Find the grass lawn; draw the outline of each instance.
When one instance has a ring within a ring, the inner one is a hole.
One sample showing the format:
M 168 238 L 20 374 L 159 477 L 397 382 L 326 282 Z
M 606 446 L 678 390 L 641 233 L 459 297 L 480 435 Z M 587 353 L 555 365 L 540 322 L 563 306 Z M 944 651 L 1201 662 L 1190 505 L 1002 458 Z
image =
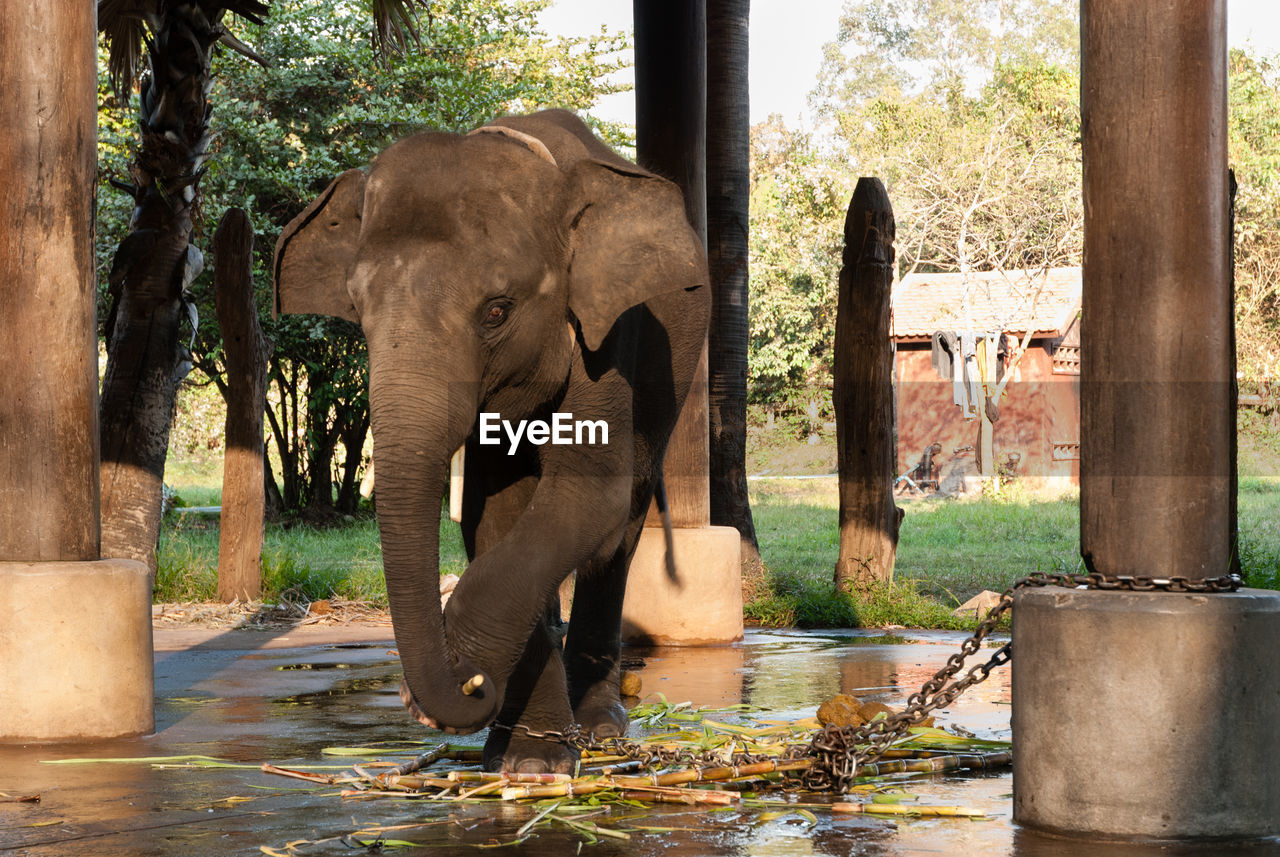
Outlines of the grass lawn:
M 751 481 L 751 497 L 766 573 L 754 599 L 746 606 L 747 621 L 761 625 L 839 627 L 901 625 L 909 627 L 968 628 L 973 622 L 950 616 L 955 606 L 983 589 L 999 591 L 1031 571 L 1078 570 L 1078 506 L 1074 495 L 1043 499 L 1013 490 L 998 498 L 906 501 L 894 582 L 859 598 L 838 596 L 832 593 L 833 568 L 838 552 L 836 478 L 762 478 Z M 268 525 L 263 565 L 265 597 L 313 600 L 331 595 L 386 604 L 377 527 L 372 517 L 362 517 L 337 527 L 319 529 L 300 524 Z M 160 539 L 156 595 L 158 601 L 212 600 L 216 588 L 218 519 L 177 511 L 167 517 Z M 1242 562 L 1249 586 L 1280 587 L 1280 478 L 1242 478 L 1239 497 Z M 218 502 L 218 476 L 170 470 L 185 505 L 214 505 Z M 444 519 L 441 529 L 442 573 L 460 573 L 466 565 L 458 525 Z
M 893 584 L 862 598 L 842 599 L 830 595 L 838 550 L 836 477 L 794 479 L 765 477 L 751 482 L 752 507 L 766 572 L 767 593 L 747 606 L 747 618 L 765 624 L 814 626 L 902 624 L 911 627 L 970 627 L 971 621 L 951 617 L 951 610 L 982 590 L 1002 591 L 1016 579 L 1037 570 L 1074 570 L 1078 556 L 1078 508 L 1074 497 L 1035 499 L 1011 492 L 1001 499 L 900 501 L 905 513 L 900 535 Z

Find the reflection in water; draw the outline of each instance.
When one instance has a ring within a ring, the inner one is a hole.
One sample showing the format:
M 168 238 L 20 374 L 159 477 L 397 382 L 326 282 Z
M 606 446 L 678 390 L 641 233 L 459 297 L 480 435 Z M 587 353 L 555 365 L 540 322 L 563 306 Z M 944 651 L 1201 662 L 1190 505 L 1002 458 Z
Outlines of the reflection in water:
M 645 665 L 638 672 L 642 682 L 641 699 L 649 698 L 653 694 L 661 694 L 670 703 L 689 702 L 696 706 L 718 708 L 742 703 L 747 649 L 742 644 L 701 648 L 679 647 L 627 648 L 627 655 L 637 654 L 644 657 Z
M 1086 854 L 1090 857 L 1280 857 L 1280 838 L 1248 843 L 1214 842 L 1192 843 L 1153 843 L 1103 842 L 1055 836 L 1024 828 L 1016 828 L 1013 835 L 1013 846 L 1009 857 L 1079 857 Z

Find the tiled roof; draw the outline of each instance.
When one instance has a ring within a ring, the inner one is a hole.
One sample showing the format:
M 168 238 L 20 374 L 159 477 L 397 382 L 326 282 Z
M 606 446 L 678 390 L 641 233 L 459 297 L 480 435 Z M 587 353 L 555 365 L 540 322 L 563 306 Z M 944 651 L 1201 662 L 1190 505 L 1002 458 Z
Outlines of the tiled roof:
M 1081 268 L 1073 267 L 1026 271 L 909 274 L 896 284 L 892 297 L 893 316 L 892 335 L 897 338 L 927 337 L 937 330 L 1005 331 L 1014 334 L 1026 333 L 1029 322 L 1034 335 L 1058 336 L 1064 332 L 1080 308 L 1082 288 Z M 969 310 L 967 320 L 963 309 L 967 282 Z

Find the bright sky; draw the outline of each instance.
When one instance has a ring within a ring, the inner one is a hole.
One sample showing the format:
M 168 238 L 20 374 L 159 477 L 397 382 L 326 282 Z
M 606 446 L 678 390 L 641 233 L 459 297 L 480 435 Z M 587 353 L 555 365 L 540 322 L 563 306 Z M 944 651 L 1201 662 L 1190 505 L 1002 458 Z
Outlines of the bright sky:
M 798 126 L 806 115 L 806 99 L 816 81 L 823 44 L 833 39 L 843 0 L 751 0 L 750 85 L 752 123 L 761 122 L 773 113 L 779 113 L 789 126 Z M 632 0 L 557 0 L 540 16 L 549 33 L 579 35 L 598 33 L 602 25 L 612 30 L 632 30 Z M 1249 45 L 1263 53 L 1280 53 L 1280 3 L 1275 0 L 1228 0 L 1228 36 L 1231 46 Z M 634 123 L 634 95 L 629 91 L 602 100 L 595 112 L 603 118 Z

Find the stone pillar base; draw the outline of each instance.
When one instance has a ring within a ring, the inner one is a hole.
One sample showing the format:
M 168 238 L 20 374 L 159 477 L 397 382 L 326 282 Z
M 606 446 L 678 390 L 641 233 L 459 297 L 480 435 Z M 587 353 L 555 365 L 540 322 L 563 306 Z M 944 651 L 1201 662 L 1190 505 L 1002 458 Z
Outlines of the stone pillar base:
M 677 577 L 673 581 L 668 575 L 665 562 L 666 544 L 662 527 L 645 527 L 631 564 L 623 609 L 622 632 L 624 642 L 636 644 L 690 646 L 728 644 L 743 638 L 743 619 L 741 589 L 740 538 L 736 528 L 712 526 L 699 528 L 678 528 L 673 531 L 674 551 Z
M 0 624 L 0 742 L 44 742 L 92 740 L 150 733 L 154 729 L 151 588 L 146 566 L 136 561 L 113 559 L 81 562 L 0 562 L 0 601 L 5 615 Z
M 1023 825 L 1080 836 L 1170 839 L 1267 837 L 1280 832 L 1280 658 L 1280 592 L 1246 589 L 1227 594 L 1136 593 L 1047 587 L 1018 591 L 1013 608 L 1012 724 L 1014 747 L 1014 820 Z

